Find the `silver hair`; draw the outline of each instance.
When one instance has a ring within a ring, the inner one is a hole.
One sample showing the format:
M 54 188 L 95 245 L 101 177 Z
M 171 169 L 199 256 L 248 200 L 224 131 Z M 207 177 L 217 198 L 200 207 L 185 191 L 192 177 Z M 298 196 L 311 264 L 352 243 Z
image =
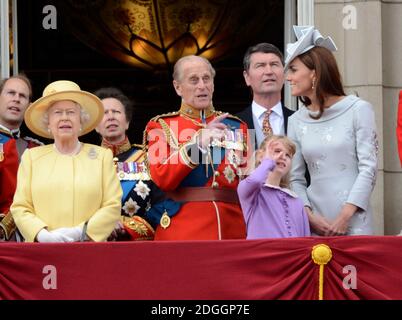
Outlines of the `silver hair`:
M 214 78 L 216 73 L 215 69 L 214 69 L 209 60 L 201 56 L 191 55 L 187 56 L 185 56 L 179 59 L 174 66 L 173 77 L 173 79 L 177 81 L 181 81 L 183 76 L 183 70 L 182 66 L 184 62 L 192 61 L 196 60 L 204 62 L 209 68 L 212 76 L 212 78 Z
M 90 116 L 88 112 L 82 108 L 80 104 L 74 101 L 73 102 L 79 107 L 80 111 L 80 122 L 82 126 L 90 120 Z M 45 130 L 48 130 L 49 118 L 49 110 L 52 106 L 55 103 L 51 103 L 53 104 L 50 104 L 46 111 L 44 112 L 42 120 L 42 125 Z

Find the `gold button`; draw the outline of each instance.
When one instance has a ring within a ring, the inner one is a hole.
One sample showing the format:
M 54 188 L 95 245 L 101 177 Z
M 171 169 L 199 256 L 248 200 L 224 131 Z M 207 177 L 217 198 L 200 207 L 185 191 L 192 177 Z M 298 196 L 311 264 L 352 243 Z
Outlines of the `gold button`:
M 220 176 L 220 172 L 219 171 L 215 171 L 214 175 L 217 177 Z
M 219 186 L 218 182 L 213 182 L 212 186 L 214 187 L 212 188 L 217 188 Z

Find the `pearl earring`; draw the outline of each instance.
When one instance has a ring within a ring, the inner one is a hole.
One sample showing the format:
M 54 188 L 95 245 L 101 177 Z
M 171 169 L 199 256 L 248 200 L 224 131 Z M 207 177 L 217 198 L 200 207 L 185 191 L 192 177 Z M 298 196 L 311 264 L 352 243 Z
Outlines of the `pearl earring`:
M 314 90 L 315 88 L 315 79 L 312 80 L 312 85 L 311 89 Z

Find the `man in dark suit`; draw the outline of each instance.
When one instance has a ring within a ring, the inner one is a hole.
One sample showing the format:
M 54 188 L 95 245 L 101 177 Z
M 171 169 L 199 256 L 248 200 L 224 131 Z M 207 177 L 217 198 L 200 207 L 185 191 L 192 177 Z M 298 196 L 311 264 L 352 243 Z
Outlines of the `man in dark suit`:
M 241 119 L 247 123 L 249 129 L 255 129 L 255 149 L 260 145 L 265 136 L 262 130 L 265 112 L 270 110 L 269 121 L 273 134 L 278 135 L 286 135 L 288 118 L 294 111 L 283 106 L 281 100 L 281 93 L 285 79 L 284 72 L 284 60 L 281 51 L 274 45 L 267 43 L 260 43 L 247 49 L 243 60 L 244 68 L 243 74 L 247 85 L 251 88 L 253 95 L 253 101 L 251 105 L 236 115 Z

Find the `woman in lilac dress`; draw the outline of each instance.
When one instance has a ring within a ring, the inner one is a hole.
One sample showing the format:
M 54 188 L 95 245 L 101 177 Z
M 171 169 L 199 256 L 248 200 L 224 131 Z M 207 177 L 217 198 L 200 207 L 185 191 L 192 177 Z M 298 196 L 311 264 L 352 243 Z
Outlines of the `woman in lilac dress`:
M 284 136 L 270 136 L 265 139 L 256 153 L 256 169 L 245 179 L 241 181 L 238 187 L 238 192 L 247 227 L 247 239 L 270 238 L 299 237 L 310 236 L 310 232 L 308 218 L 304 210 L 303 202 L 298 198 L 296 194 L 287 188 L 288 184 L 288 176 L 291 166 L 292 158 L 295 153 L 295 147 L 294 143 Z

